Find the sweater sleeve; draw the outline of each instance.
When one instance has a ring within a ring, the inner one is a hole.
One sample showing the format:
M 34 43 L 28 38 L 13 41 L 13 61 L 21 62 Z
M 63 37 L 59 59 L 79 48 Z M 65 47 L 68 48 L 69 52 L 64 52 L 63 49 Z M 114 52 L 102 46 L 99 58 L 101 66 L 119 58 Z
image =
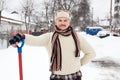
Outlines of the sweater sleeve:
M 25 44 L 35 46 L 46 46 L 50 40 L 50 33 L 46 33 L 39 36 L 36 36 L 25 34 Z
M 81 58 L 80 63 L 81 61 L 81 65 L 83 65 L 87 63 L 91 60 L 96 56 L 95 52 L 93 48 L 88 42 L 81 34 L 79 38 L 80 38 L 80 47 L 82 51 L 84 54 L 85 55 Z

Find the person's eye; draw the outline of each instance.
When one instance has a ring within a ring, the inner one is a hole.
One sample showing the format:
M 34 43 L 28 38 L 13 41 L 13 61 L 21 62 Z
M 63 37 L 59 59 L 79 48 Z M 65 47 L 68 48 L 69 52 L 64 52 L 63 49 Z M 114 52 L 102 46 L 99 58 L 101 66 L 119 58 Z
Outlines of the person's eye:
M 62 22 L 62 20 L 59 20 L 59 22 Z
M 67 20 L 64 20 L 64 22 L 67 22 Z

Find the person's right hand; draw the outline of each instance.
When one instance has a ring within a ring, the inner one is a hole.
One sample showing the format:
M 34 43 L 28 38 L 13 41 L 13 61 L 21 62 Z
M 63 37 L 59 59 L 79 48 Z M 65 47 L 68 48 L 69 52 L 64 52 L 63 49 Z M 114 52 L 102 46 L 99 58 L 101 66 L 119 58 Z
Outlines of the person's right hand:
M 14 46 L 12 47 L 17 47 L 17 44 L 23 39 L 25 39 L 25 35 L 23 34 L 21 34 L 17 33 L 16 35 L 12 37 L 9 41 L 10 45 Z

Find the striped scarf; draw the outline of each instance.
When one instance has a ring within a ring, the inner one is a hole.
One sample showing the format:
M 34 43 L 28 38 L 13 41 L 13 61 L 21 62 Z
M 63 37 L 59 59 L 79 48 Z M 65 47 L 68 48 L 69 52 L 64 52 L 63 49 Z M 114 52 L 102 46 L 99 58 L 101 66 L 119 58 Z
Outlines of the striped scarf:
M 53 34 L 52 39 L 51 43 L 52 41 L 52 50 L 51 63 L 51 67 L 50 71 L 57 71 L 62 69 L 62 58 L 61 47 L 59 38 L 59 34 L 65 36 L 67 36 L 72 35 L 72 36 L 74 40 L 76 49 L 75 53 L 75 57 L 79 57 L 80 55 L 80 43 L 78 37 L 76 33 L 73 29 L 72 27 L 68 27 L 66 30 L 62 31 L 60 31 L 60 30 L 56 28 L 55 32 Z

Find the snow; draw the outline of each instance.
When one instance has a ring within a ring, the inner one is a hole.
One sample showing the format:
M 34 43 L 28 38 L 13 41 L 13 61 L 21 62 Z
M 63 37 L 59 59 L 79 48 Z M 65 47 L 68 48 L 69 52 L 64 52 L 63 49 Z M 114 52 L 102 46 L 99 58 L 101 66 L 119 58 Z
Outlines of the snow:
M 88 26 L 87 28 L 92 29 L 104 29 L 102 27 L 96 26 L 90 26 L 92 27 Z
M 21 16 L 18 14 L 13 13 L 15 14 L 13 14 L 8 11 L 4 10 L 2 12 L 2 16 L 16 20 L 21 21 Z
M 120 45 L 119 40 L 120 42 L 120 37 L 108 36 L 110 37 L 103 38 L 101 39 L 96 36 L 86 35 L 88 34 L 82 33 L 81 33 L 88 41 L 93 47 L 94 48 L 96 52 L 96 56 L 92 61 L 87 64 L 83 66 L 82 66 L 81 70 L 83 74 L 82 80 L 120 80 L 120 61 L 119 63 L 120 57 L 120 53 L 119 49 Z M 49 80 L 50 73 L 49 70 L 49 60 L 47 52 L 45 48 L 43 47 L 37 47 L 25 45 L 23 48 L 22 56 L 23 58 L 23 74 L 24 80 L 40 80 L 44 78 L 44 80 Z M 19 80 L 19 75 L 18 62 L 18 58 L 17 49 L 10 46 L 6 49 L 1 49 L 0 52 L 0 80 Z

